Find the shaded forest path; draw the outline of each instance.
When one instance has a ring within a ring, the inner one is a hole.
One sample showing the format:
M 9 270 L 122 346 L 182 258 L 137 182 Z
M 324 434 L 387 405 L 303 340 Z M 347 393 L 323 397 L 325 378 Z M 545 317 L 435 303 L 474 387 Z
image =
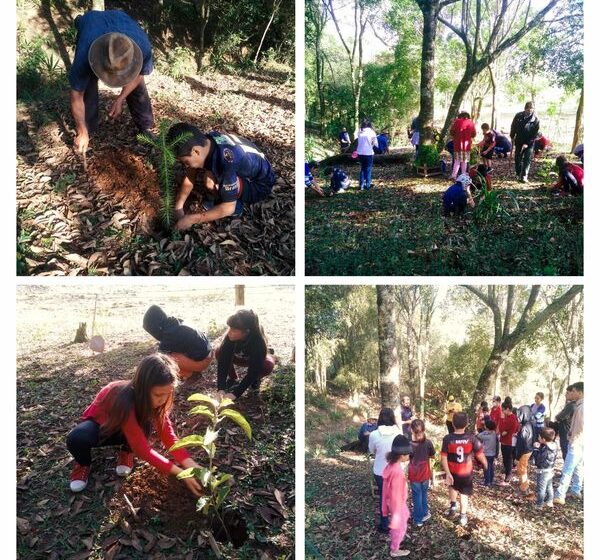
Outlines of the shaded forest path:
M 583 197 L 555 197 L 547 188 L 556 178 L 550 175 L 556 154 L 547 154 L 534 162 L 529 185 L 516 183 L 512 161 L 493 159 L 492 181 L 505 212 L 487 221 L 477 218 L 472 210 L 463 217 L 443 218 L 441 201 L 442 194 L 452 183 L 451 179 L 437 177 L 429 178 L 416 177 L 409 166 L 393 164 L 374 165 L 372 190 L 360 192 L 357 187 L 359 168 L 358 163 L 338 164 L 349 176 L 352 186 L 346 193 L 322 199 L 307 193 L 305 214 L 306 230 L 306 273 L 316 275 L 577 275 L 583 271 Z M 318 186 L 328 187 L 329 178 L 322 177 L 317 180 Z
M 525 501 L 518 494 L 517 486 L 485 488 L 481 485 L 482 473 L 479 469 L 475 476 L 475 486 L 468 526 L 464 528 L 458 524 L 458 519 L 449 519 L 444 516 L 449 504 L 445 485 L 437 485 L 428 493 L 432 519 L 419 529 L 409 523 L 407 538 L 401 546 L 411 551 L 409 558 L 421 560 L 522 560 L 526 559 L 579 560 L 583 558 L 583 504 L 581 500 L 569 500 L 565 506 L 538 510 L 532 501 Z M 353 411 L 338 398 L 327 398 L 327 402 L 314 400 L 307 404 L 306 515 L 306 558 L 373 560 L 389 557 L 389 537 L 376 532 L 378 498 L 371 495 L 372 466 L 364 454 L 340 451 L 341 443 L 355 440 L 360 423 L 352 420 Z M 436 445 L 438 438 L 446 431 L 440 426 L 432 426 L 429 436 Z M 560 475 L 561 461 L 555 471 L 555 485 Z M 530 480 L 535 481 L 535 471 L 530 467 Z M 497 461 L 495 470 L 498 476 L 500 465 Z

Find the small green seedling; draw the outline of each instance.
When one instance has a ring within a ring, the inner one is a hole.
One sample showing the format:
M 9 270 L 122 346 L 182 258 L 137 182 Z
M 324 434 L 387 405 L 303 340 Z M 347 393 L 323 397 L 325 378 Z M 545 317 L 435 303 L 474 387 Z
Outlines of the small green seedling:
M 147 145 L 153 148 L 158 152 L 159 162 L 159 177 L 162 193 L 161 218 L 165 227 L 169 228 L 173 227 L 174 217 L 173 213 L 175 200 L 174 185 L 174 168 L 177 161 L 174 151 L 176 146 L 188 140 L 193 135 L 190 133 L 184 133 L 169 141 L 167 139 L 167 134 L 172 123 L 170 120 L 162 120 L 159 124 L 159 133 L 155 138 L 145 134 L 138 134 L 137 138 L 140 143 Z
M 207 453 L 209 461 L 208 467 L 189 468 L 181 472 L 176 478 L 181 479 L 195 477 L 205 490 L 206 494 L 198 499 L 196 506 L 196 510 L 209 517 L 213 514 L 216 515 L 227 533 L 221 512 L 224 502 L 230 491 L 233 480 L 233 475 L 226 473 L 220 473 L 213 464 L 217 448 L 216 443 L 218 439 L 221 423 L 228 419 L 237 424 L 244 432 L 248 438 L 252 440 L 252 429 L 248 422 L 241 413 L 231 408 L 234 402 L 226 397 L 218 400 L 207 395 L 196 393 L 188 397 L 188 401 L 201 403 L 190 410 L 190 415 L 202 415 L 207 417 L 210 422 L 205 431 L 204 435 L 190 435 L 183 438 L 170 448 L 170 451 L 186 447 L 200 447 Z

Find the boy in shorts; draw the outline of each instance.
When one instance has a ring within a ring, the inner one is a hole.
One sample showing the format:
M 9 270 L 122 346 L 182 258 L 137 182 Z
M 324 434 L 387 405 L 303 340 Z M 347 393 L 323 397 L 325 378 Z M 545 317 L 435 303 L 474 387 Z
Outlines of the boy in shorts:
M 481 441 L 472 433 L 466 434 L 465 431 L 468 424 L 468 415 L 464 412 L 458 412 L 453 415 L 452 421 L 455 432 L 445 436 L 442 443 L 441 458 L 442 467 L 446 474 L 446 482 L 449 487 L 450 507 L 446 515 L 453 516 L 457 513 L 457 497 L 460 501 L 460 524 L 465 527 L 468 523 L 467 514 L 469 502 L 469 497 L 473 492 L 473 455 L 487 471 L 487 462 Z

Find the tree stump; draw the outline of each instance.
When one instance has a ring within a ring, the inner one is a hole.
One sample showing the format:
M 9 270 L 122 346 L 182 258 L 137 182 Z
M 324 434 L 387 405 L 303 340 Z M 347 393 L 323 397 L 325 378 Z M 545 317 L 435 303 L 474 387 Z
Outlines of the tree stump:
M 84 323 L 80 323 L 78 328 L 73 342 L 76 343 L 84 343 L 88 341 L 88 338 L 86 330 L 87 330 L 87 325 L 84 321 Z

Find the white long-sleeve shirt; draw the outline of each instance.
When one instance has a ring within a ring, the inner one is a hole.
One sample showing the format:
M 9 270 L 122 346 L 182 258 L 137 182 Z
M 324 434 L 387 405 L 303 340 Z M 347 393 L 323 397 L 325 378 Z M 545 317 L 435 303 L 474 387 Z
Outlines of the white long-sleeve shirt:
M 401 430 L 395 425 L 393 426 L 380 426 L 369 435 L 369 451 L 375 455 L 373 470 L 375 475 L 381 476 L 387 464 L 386 456 L 391 450 L 393 441 L 396 436 L 402 434 Z
M 378 147 L 377 135 L 373 129 L 369 127 L 370 128 L 361 129 L 358 136 L 357 153 L 360 155 L 374 155 L 373 146 Z

